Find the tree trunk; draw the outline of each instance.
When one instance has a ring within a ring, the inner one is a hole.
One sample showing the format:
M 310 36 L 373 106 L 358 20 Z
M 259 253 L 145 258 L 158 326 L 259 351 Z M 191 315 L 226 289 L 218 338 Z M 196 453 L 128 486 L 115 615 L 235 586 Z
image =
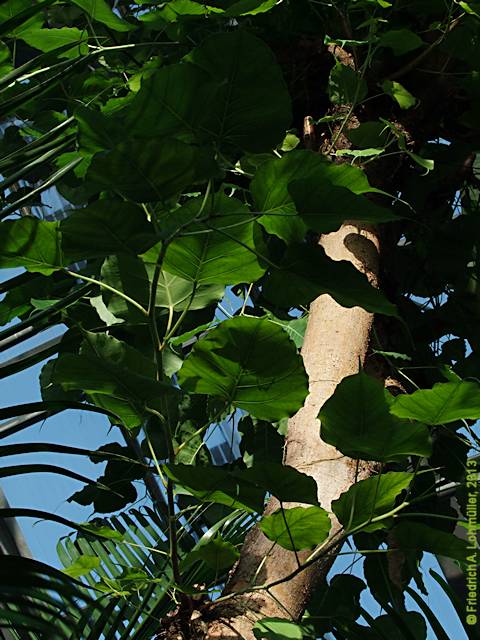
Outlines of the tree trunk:
M 309 393 L 304 406 L 289 422 L 284 463 L 315 478 L 318 486 L 318 498 L 321 506 L 330 511 L 331 502 L 358 480 L 370 476 L 374 467 L 368 463 L 360 463 L 345 456 L 321 440 L 317 416 L 322 405 L 333 393 L 338 383 L 345 377 L 358 371 L 366 356 L 373 319 L 373 315 L 358 307 L 345 308 L 336 303 L 329 295 L 322 295 L 312 303 L 302 353 L 309 380 Z M 256 621 L 265 617 L 278 617 L 296 620 L 301 616 L 317 582 L 325 577 L 336 557 L 334 550 L 294 576 L 290 576 L 298 567 L 297 556 L 293 553 L 273 544 L 255 527 L 246 538 L 239 562 L 225 589 L 224 595 L 240 593 L 214 607 L 213 611 L 215 619 L 208 628 L 207 639 L 254 640 L 252 628 Z M 378 285 L 379 239 L 375 230 L 349 221 L 339 231 L 322 236 L 320 243 L 330 257 L 336 260 L 348 260 L 367 275 L 372 284 Z M 281 580 L 285 581 L 271 588 L 240 594 L 255 585 L 267 585 Z M 339 532 L 339 525 L 333 517 L 329 541 Z M 270 513 L 279 507 L 278 501 L 271 498 L 265 513 Z M 299 562 L 304 562 L 311 552 L 307 551 L 298 554 Z M 297 506 L 289 503 L 286 507 Z

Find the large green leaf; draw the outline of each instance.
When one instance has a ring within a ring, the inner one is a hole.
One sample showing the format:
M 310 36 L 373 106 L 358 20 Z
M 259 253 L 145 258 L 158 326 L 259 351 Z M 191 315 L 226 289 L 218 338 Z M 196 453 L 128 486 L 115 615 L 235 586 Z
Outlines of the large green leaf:
M 95 21 L 103 24 L 110 29 L 119 32 L 124 32 L 129 31 L 134 28 L 134 26 L 121 19 L 116 13 L 114 13 L 105 0 L 71 0 L 83 10 Z
M 240 508 L 255 512 L 263 512 L 265 489 L 248 482 L 243 481 L 233 473 L 217 467 L 196 467 L 182 464 L 170 465 L 164 467 L 168 477 L 178 485 L 186 489 L 199 500 L 221 504 L 234 508 Z
M 401 395 L 396 397 L 390 409 L 391 413 L 398 417 L 417 420 L 433 425 L 438 425 L 452 422 L 463 419 L 480 419 L 480 384 L 472 381 L 457 381 L 459 382 L 438 383 L 434 385 L 432 389 L 421 389 L 409 395 Z
M 60 229 L 62 236 L 62 249 L 69 259 L 83 259 L 104 257 L 108 255 L 122 253 L 135 254 L 144 252 L 155 243 L 156 239 L 152 225 L 148 222 L 144 210 L 135 205 L 118 200 L 101 200 L 85 208 L 76 210 L 60 223 Z
M 311 151 L 299 150 L 287 154 L 282 158 L 275 158 L 262 164 L 257 171 L 251 185 L 251 190 L 256 210 L 263 214 L 258 221 L 269 233 L 276 235 L 288 243 L 302 241 L 307 230 L 306 226 L 298 215 L 291 195 L 288 188 L 291 182 L 298 178 L 306 178 L 317 170 L 320 164 L 326 164 L 324 157 Z
M 377 522 L 371 522 L 373 518 L 378 518 L 387 514 L 394 508 L 397 496 L 410 485 L 415 474 L 404 472 L 389 472 L 379 476 L 375 476 L 358 482 L 353 485 L 336 500 L 332 502 L 332 510 L 346 531 L 350 531 L 361 526 L 363 531 L 372 531 L 383 528 L 388 524 L 386 518 Z
M 263 510 L 264 498 L 266 493 L 272 494 L 283 502 L 301 502 L 317 505 L 317 487 L 313 478 L 302 473 L 291 467 L 273 463 L 264 463 L 247 469 L 231 470 L 215 467 L 202 467 L 179 464 L 165 466 L 166 473 L 175 483 L 183 487 L 200 500 L 228 505 L 233 508 L 244 508 L 258 512 Z
M 293 415 L 301 406 L 307 394 L 307 379 L 301 359 L 295 347 L 281 327 L 275 326 L 266 319 L 247 317 L 237 317 L 222 323 L 197 342 L 179 373 L 179 382 L 186 391 L 221 397 L 236 407 L 246 410 L 256 417 L 268 420 L 275 420 Z
M 303 178 L 295 181 L 290 185 L 289 190 L 301 218 L 309 228 L 320 233 L 327 233 L 337 230 L 345 220 L 356 220 L 374 224 L 389 222 L 399 220 L 399 216 L 367 199 L 364 195 L 357 195 L 345 187 L 332 184 L 325 180 L 319 180 L 318 175 L 311 178 Z
M 197 135 L 203 139 L 202 121 L 205 117 L 204 110 L 210 108 L 209 104 L 215 85 L 209 73 L 187 62 L 165 66 L 157 70 L 148 78 L 144 79 L 140 89 L 125 113 L 126 125 L 132 134 L 140 137 L 159 136 L 178 136 L 185 140 L 193 140 Z
M 49 52 L 66 45 L 70 44 L 73 46 L 58 57 L 75 57 L 79 55 L 84 55 L 88 53 L 87 40 L 87 34 L 74 27 L 64 27 L 62 28 L 35 28 L 27 29 L 22 32 L 22 39 L 30 46 L 43 52 Z
M 468 545 L 467 541 L 459 538 L 453 534 L 431 527 L 421 523 L 409 521 L 403 521 L 395 527 L 394 531 L 395 539 L 401 547 L 408 549 L 416 549 L 426 551 L 434 554 L 452 558 L 461 562 L 465 562 L 470 549 L 472 554 L 474 551 Z
M 319 414 L 322 439 L 349 457 L 386 462 L 401 460 L 409 455 L 429 456 L 432 448 L 428 428 L 421 424 L 402 423 L 391 415 L 389 409 L 393 400 L 380 382 L 361 371 L 357 374 L 344 378 L 336 388 L 334 393 L 322 407 Z
M 321 294 L 329 294 L 341 305 L 347 307 L 359 306 L 369 311 L 389 315 L 396 315 L 396 307 L 385 298 L 383 293 L 370 285 L 365 275 L 356 270 L 352 264 L 346 261 L 335 261 L 329 258 L 321 247 L 309 245 L 292 245 L 287 250 L 278 268 L 271 271 L 265 282 L 263 292 L 267 299 L 282 307 L 295 307 L 307 305 Z
M 156 380 L 154 362 L 123 342 L 103 334 L 87 334 L 79 355 L 65 354 L 58 358 L 53 374 L 53 380 L 67 390 L 81 389 L 89 395 L 94 403 L 119 415 L 126 427 L 135 427 L 140 425 L 146 414 L 145 408 L 146 402 L 153 406 L 163 397 L 176 391 L 172 387 Z
M 48 275 L 63 267 L 63 260 L 58 222 L 48 222 L 32 217 L 24 217 L 20 219 L 2 222 L 0 228 L 0 268 L 18 267 L 23 266 L 29 271 L 36 272 Z
M 187 280 L 201 284 L 236 284 L 242 282 L 253 282 L 262 276 L 266 269 L 259 255 L 266 251 L 261 235 L 260 229 L 245 206 L 238 200 L 220 193 L 209 199 L 201 217 L 203 221 L 187 226 L 184 231 L 185 236 L 174 240 L 169 244 L 163 265 L 165 270 Z M 201 211 L 203 197 L 191 201 L 183 209 L 188 208 L 190 212 Z
M 164 200 L 176 194 L 189 185 L 207 179 L 213 175 L 216 170 L 212 155 L 208 148 L 195 147 L 173 138 L 150 138 L 146 140 L 132 140 L 121 142 L 111 150 L 94 156 L 87 172 L 86 181 L 90 180 L 104 188 L 137 202 Z
M 420 47 L 423 43 L 422 39 L 415 33 L 409 29 L 402 28 L 402 29 L 389 30 L 383 33 L 380 38 L 378 44 L 380 46 L 392 49 L 395 56 L 403 55 Z
M 150 292 L 154 269 L 153 264 L 145 263 L 139 258 L 126 255 L 118 255 L 107 258 L 103 264 L 101 272 L 103 282 L 136 301 L 146 309 L 148 305 Z M 195 310 L 204 308 L 220 300 L 224 293 L 224 286 L 215 284 L 202 284 L 198 285 L 173 274 L 162 271 L 158 280 L 156 300 L 156 306 L 177 312 L 186 309 Z M 109 290 L 104 290 L 102 294 L 103 300 L 110 312 L 119 319 L 135 322 L 146 323 L 145 315 L 125 299 Z
M 202 128 L 219 141 L 238 147 L 246 151 L 255 152 L 268 151 L 273 148 L 283 139 L 285 130 L 290 124 L 291 116 L 289 95 L 280 68 L 277 64 L 271 50 L 260 40 L 245 31 L 237 31 L 212 36 L 187 56 L 187 60 L 209 73 L 215 82 L 215 86 L 209 98 L 209 104 L 202 123 Z
M 171 65 L 157 71 L 145 81 L 126 114 L 127 125 L 134 135 L 148 138 L 153 135 L 175 135 L 187 140 L 211 141 L 253 152 L 269 151 L 281 141 L 290 122 L 290 101 L 281 72 L 269 48 L 260 40 L 245 32 L 237 30 L 233 32 L 214 35 L 190 53 L 181 64 Z
M 321 507 L 313 506 L 311 507 L 298 507 L 277 510 L 273 514 L 263 517 L 259 524 L 261 530 L 270 540 L 289 550 L 300 550 L 310 548 L 322 543 L 328 536 L 331 526 L 330 519 L 327 512 Z

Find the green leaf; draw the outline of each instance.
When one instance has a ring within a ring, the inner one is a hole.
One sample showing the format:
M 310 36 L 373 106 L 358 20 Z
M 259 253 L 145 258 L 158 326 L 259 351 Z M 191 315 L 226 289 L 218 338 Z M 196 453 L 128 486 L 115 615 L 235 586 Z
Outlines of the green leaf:
M 129 297 L 147 309 L 154 268 L 154 264 L 145 263 L 139 258 L 126 255 L 118 255 L 107 258 L 102 266 L 101 272 L 103 282 Z M 156 306 L 178 312 L 188 308 L 192 310 L 202 309 L 218 301 L 223 297 L 224 289 L 223 285 L 198 285 L 175 275 L 162 271 L 158 282 L 156 300 Z M 118 318 L 131 322 L 144 324 L 147 320 L 143 313 L 123 298 L 108 290 L 102 290 L 102 298 L 109 312 Z
M 322 439 L 346 455 L 353 458 L 386 462 L 400 461 L 408 455 L 430 456 L 432 449 L 428 428 L 421 424 L 402 423 L 391 415 L 389 409 L 393 399 L 384 388 L 382 383 L 361 371 L 357 374 L 344 378 L 336 388 L 334 393 L 321 408 L 319 415 Z
M 98 568 L 101 562 L 99 557 L 95 556 L 87 555 L 79 555 L 71 565 L 67 568 L 62 572 L 73 578 L 78 578 L 82 576 L 87 575 L 93 570 Z
M 308 504 L 318 505 L 317 490 L 317 486 L 315 481 L 312 477 L 300 472 L 293 468 L 276 463 L 268 462 L 262 462 L 261 464 L 253 466 L 243 471 L 233 473 L 245 480 L 263 488 L 266 492 L 270 493 L 276 497 L 282 502 L 300 502 Z
M 49 4 L 48 2 L 38 4 L 33 6 L 29 0 L 10 0 L 1 4 L 0 9 L 0 23 L 2 23 L 2 35 L 5 33 L 12 37 L 22 38 L 23 34 L 32 30 L 38 29 L 42 26 L 43 18 L 41 13 L 43 8 Z
M 293 245 L 288 248 L 277 269 L 272 270 L 265 281 L 263 292 L 267 299 L 284 308 L 297 307 L 307 305 L 322 294 L 329 294 L 341 305 L 347 307 L 359 306 L 371 312 L 394 316 L 397 315 L 396 307 L 387 300 L 382 292 L 370 285 L 365 275 L 356 270 L 352 264 L 346 261 L 335 261 L 329 258 L 321 247 L 308 245 Z
M 382 34 L 378 42 L 378 45 L 383 47 L 390 48 L 393 52 L 395 56 L 400 56 L 416 49 L 423 45 L 422 39 L 415 33 L 409 29 L 403 28 L 401 29 L 387 31 Z
M 43 52 L 48 52 L 69 44 L 78 46 L 69 48 L 63 53 L 59 54 L 59 58 L 65 57 L 67 58 L 76 57 L 79 55 L 86 55 L 88 51 L 87 43 L 88 39 L 87 34 L 74 27 L 64 27 L 62 28 L 33 28 L 23 31 L 21 37 L 28 45 Z
M 306 233 L 307 229 L 304 223 L 298 215 L 292 197 L 289 192 L 288 187 L 293 180 L 300 177 L 307 177 L 316 171 L 320 164 L 324 164 L 325 160 L 318 154 L 305 150 L 298 150 L 289 153 L 281 159 L 275 158 L 262 164 L 256 173 L 250 187 L 256 211 L 263 214 L 258 220 L 268 233 L 278 236 L 287 243 L 302 241 Z
M 186 227 L 184 231 L 185 236 L 174 240 L 169 244 L 163 265 L 165 270 L 187 280 L 201 284 L 235 284 L 255 281 L 263 275 L 266 269 L 259 256 L 266 251 L 261 235 L 261 231 L 246 207 L 238 200 L 219 193 L 209 200 L 201 215 L 202 222 L 197 222 Z M 195 198 L 181 209 L 188 209 L 193 212 L 201 210 L 203 198 Z
M 360 481 L 353 485 L 336 500 L 332 502 L 332 510 L 346 531 L 351 531 L 359 527 L 364 531 L 372 531 L 384 528 L 388 523 L 386 518 L 381 519 L 377 522 L 371 522 L 375 518 L 379 518 L 386 515 L 394 508 L 396 499 L 402 491 L 408 488 L 415 474 L 404 472 L 389 472 L 378 476 L 374 476 L 365 480 Z
M 412 107 L 416 104 L 416 98 L 404 87 L 400 83 L 393 81 L 389 80 L 385 80 L 381 85 L 384 92 L 391 97 L 397 102 L 401 109 L 408 109 Z
M 465 562 L 468 554 L 468 545 L 467 541 L 459 538 L 453 534 L 428 526 L 424 524 L 405 520 L 401 522 L 394 529 L 395 539 L 401 548 L 423 550 L 438 555 L 454 559 L 460 562 Z
M 187 56 L 187 60 L 210 74 L 216 85 L 209 99 L 208 109 L 201 124 L 204 130 L 224 143 L 228 143 L 246 151 L 257 153 L 270 150 L 278 145 L 282 140 L 291 120 L 290 98 L 280 69 L 271 50 L 260 40 L 248 33 L 240 30 L 212 36 Z M 196 105 L 200 111 L 203 105 Z
M 176 135 L 187 141 L 214 142 L 228 147 L 233 146 L 251 152 L 269 151 L 281 142 L 291 119 L 289 95 L 279 67 L 270 49 L 260 40 L 245 32 L 237 30 L 230 33 L 213 35 L 187 56 L 181 64 L 171 65 L 159 70 L 142 83 L 142 87 L 126 113 L 126 125 L 134 135 L 149 138 L 153 135 Z
M 249 416 L 245 416 L 239 421 L 238 430 L 242 437 L 240 444 L 240 449 L 247 468 L 262 462 L 271 462 L 280 463 L 283 458 L 283 452 L 285 444 L 285 439 L 269 422 L 254 420 Z
M 218 536 L 213 539 L 205 543 L 197 546 L 185 557 L 181 564 L 181 569 L 184 570 L 188 568 L 196 562 L 203 561 L 216 572 L 232 567 L 234 563 L 238 560 L 240 554 L 236 547 L 231 543 Z
M 90 16 L 94 21 L 99 22 L 111 29 L 118 32 L 125 32 L 134 29 L 135 27 L 121 19 L 117 14 L 112 11 L 105 0 L 71 0 Z
M 2 222 L 0 228 L 0 268 L 25 267 L 28 271 L 41 273 L 45 275 L 49 275 L 63 267 L 63 261 L 58 222 L 48 222 L 32 217 L 24 217 L 20 219 Z
M 327 512 L 321 507 L 311 506 L 313 507 L 296 507 L 288 509 L 280 509 L 271 514 L 262 518 L 258 526 L 268 539 L 291 551 L 299 551 L 305 549 L 312 548 L 321 543 L 327 538 L 331 527 L 330 519 Z
M 111 150 L 94 156 L 87 172 L 86 179 L 136 202 L 146 202 L 164 200 L 179 193 L 186 186 L 208 179 L 215 173 L 216 169 L 210 150 L 206 148 L 194 147 L 172 138 L 151 138 L 147 140 L 131 140 L 119 143 Z
M 360 74 L 349 66 L 343 64 L 337 61 L 330 73 L 328 87 L 329 98 L 332 103 L 341 105 L 350 104 L 357 104 L 365 99 L 368 93 L 367 84 Z
M 237 317 L 222 323 L 197 342 L 178 375 L 179 384 L 187 391 L 220 397 L 237 407 L 249 412 L 256 417 L 268 420 L 276 420 L 293 415 L 301 406 L 307 394 L 307 380 L 302 361 L 295 347 L 281 327 L 275 326 L 266 319 L 247 317 Z
M 358 127 L 347 130 L 345 134 L 354 145 L 362 149 L 375 148 L 384 148 L 387 142 L 389 135 L 389 130 L 384 123 L 375 121 L 361 122 Z
M 279 0 L 239 0 L 229 6 L 225 13 L 226 16 L 236 17 L 246 15 L 254 15 L 267 12 L 279 3 Z
M 308 313 L 301 317 L 289 320 L 282 320 L 275 317 L 272 313 L 268 313 L 267 317 L 269 321 L 283 328 L 299 350 L 302 347 L 307 326 L 308 320 Z
M 101 200 L 85 208 L 74 211 L 64 220 L 60 224 L 60 229 L 62 236 L 62 248 L 64 252 L 72 262 L 83 259 L 99 258 L 118 253 L 136 254 L 144 252 L 156 242 L 153 226 L 148 222 L 144 210 L 132 204 L 117 200 Z
M 301 627 L 291 621 L 278 618 L 265 618 L 255 623 L 253 629 L 254 636 L 259 640 L 302 640 L 304 637 L 303 632 Z
M 399 624 L 400 621 L 392 615 L 383 615 L 376 618 L 370 622 L 373 631 L 381 635 L 375 635 L 374 638 L 388 638 L 388 640 L 404 640 L 408 638 L 412 640 L 427 640 L 427 628 L 426 623 L 422 615 L 414 611 L 401 613 L 401 621 L 405 626 Z M 408 636 L 405 634 L 409 632 Z
M 267 492 L 273 495 L 283 502 L 301 502 L 318 505 L 317 487 L 313 478 L 297 471 L 293 468 L 274 463 L 262 463 L 249 469 L 233 470 L 228 470 L 218 467 L 200 467 L 181 464 L 169 464 L 164 467 L 167 474 L 175 483 L 185 488 L 199 500 L 224 504 L 232 508 L 243 508 L 259 513 L 263 511 L 264 497 Z
M 310 178 L 303 178 L 290 183 L 289 190 L 298 211 L 302 219 L 309 228 L 321 233 L 328 233 L 338 230 L 345 220 L 352 219 L 376 224 L 400 220 L 399 216 L 367 199 L 364 195 L 357 195 L 347 188 L 324 181 L 319 181 L 317 176 Z
M 231 508 L 239 508 L 254 512 L 262 513 L 264 504 L 265 489 L 248 482 L 242 481 L 242 476 L 217 467 L 199 467 L 181 464 L 164 466 L 165 473 L 175 484 L 187 489 L 189 493 L 201 501 L 212 502 L 225 505 Z
M 391 413 L 397 417 L 418 420 L 433 425 L 445 424 L 463 419 L 480 419 L 480 384 L 472 381 L 460 381 L 458 382 L 438 383 L 431 389 L 423 389 L 408 395 L 403 394 L 396 397 L 390 409 Z
M 343 149 L 337 150 L 335 155 L 340 157 L 343 156 L 348 156 L 356 158 L 359 157 L 370 157 L 377 156 L 383 153 L 386 150 L 383 148 L 368 148 L 364 149 L 358 150 L 347 149 Z
M 112 412 L 120 417 L 128 428 L 139 426 L 146 415 L 145 406 L 148 402 L 152 406 L 159 400 L 168 394 L 175 393 L 175 389 L 166 384 L 156 380 L 154 362 L 126 344 L 108 335 L 87 333 L 79 355 L 65 354 L 58 358 L 53 375 L 53 381 L 60 384 L 65 391 L 80 389 L 89 395 L 94 403 Z

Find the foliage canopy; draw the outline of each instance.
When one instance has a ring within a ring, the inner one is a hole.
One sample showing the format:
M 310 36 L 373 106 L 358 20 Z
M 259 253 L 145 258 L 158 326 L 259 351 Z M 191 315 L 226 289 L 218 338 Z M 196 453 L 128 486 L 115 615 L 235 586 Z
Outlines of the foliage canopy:
M 480 2 L 449 0 L 345 0 L 331 3 L 314 0 L 169 0 L 165 2 L 117 0 L 5 0 L 0 6 L 0 169 L 1 177 L 0 267 L 22 269 L 0 285 L 1 350 L 57 324 L 67 327 L 60 341 L 1 365 L 3 379 L 46 359 L 40 379 L 43 402 L 0 409 L 4 421 L 35 411 L 43 418 L 68 408 L 103 413 L 126 441 L 91 451 L 55 444 L 9 444 L 8 436 L 20 428 L 3 422 L 1 456 L 47 451 L 87 456 L 106 467 L 94 481 L 55 465 L 5 465 L 1 477 L 44 471 L 76 477 L 84 486 L 68 499 L 93 508 L 98 517 L 80 524 L 34 509 L 5 508 L 2 515 L 48 518 L 71 526 L 76 532 L 58 544 L 64 573 L 25 557 L 2 558 L 0 623 L 18 638 L 150 639 L 161 633 L 167 616 L 201 611 L 200 621 L 182 626 L 185 637 L 200 637 L 207 625 L 211 598 L 218 597 L 248 532 L 256 522 L 270 541 L 295 553 L 309 548 L 318 559 L 331 527 L 331 515 L 318 502 L 315 480 L 282 462 L 286 422 L 304 403 L 309 385 L 300 352 L 311 303 L 324 293 L 348 309 L 357 306 L 378 315 L 367 360 L 399 382 L 394 396 L 365 370 L 345 379 L 319 413 L 324 440 L 355 461 L 377 461 L 380 472 L 353 485 L 331 505 L 352 554 L 364 558 L 364 579 L 344 574 L 322 584 L 301 620 L 258 619 L 254 636 L 271 640 L 329 638 L 426 640 L 427 620 L 439 640 L 446 637 L 435 616 L 409 583 L 426 593 L 418 566 L 425 550 L 467 566 L 468 545 L 453 533 L 460 520 L 465 522 L 468 491 L 478 483 L 472 456 L 479 444 L 472 422 L 480 418 L 479 204 Z M 351 219 L 381 228 L 380 289 L 350 264 L 329 258 L 316 240 Z M 222 466 L 214 465 L 206 434 L 225 421 L 235 421 L 241 456 Z M 476 632 L 465 623 L 464 606 L 442 577 L 434 575 L 457 610 L 469 639 Z M 366 588 L 386 612 L 374 619 L 359 601 Z M 387 571 L 390 545 L 404 553 L 400 577 Z M 262 517 L 266 497 L 277 496 L 282 509 Z M 139 482 L 151 493 L 148 504 L 135 508 Z M 405 591 L 415 597 L 423 614 L 405 611 Z M 443 489 L 453 487 L 460 509 L 453 511 Z M 225 314 L 224 301 L 235 299 L 235 311 Z

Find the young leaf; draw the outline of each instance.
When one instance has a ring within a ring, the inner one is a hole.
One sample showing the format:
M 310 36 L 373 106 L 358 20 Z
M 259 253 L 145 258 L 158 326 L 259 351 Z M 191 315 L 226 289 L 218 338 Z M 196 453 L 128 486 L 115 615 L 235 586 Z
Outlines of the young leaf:
M 403 86 L 399 83 L 394 81 L 389 80 L 385 80 L 382 84 L 382 88 L 385 93 L 391 97 L 397 102 L 401 109 L 408 109 L 412 107 L 416 104 L 416 98 Z
M 291 621 L 278 618 L 264 618 L 254 624 L 253 631 L 254 636 L 259 640 L 303 640 L 304 637 L 303 632 L 301 627 Z

